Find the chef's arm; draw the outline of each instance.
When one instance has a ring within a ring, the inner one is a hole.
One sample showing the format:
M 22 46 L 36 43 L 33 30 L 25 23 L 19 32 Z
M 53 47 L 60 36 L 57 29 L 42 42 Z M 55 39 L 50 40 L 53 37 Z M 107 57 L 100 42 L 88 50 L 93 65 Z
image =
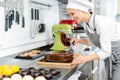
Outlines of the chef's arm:
M 87 57 L 87 61 L 95 60 L 99 60 L 99 56 L 96 54 L 92 54 L 85 56 Z
M 72 62 L 72 66 L 74 66 L 78 64 L 82 64 L 87 62 L 90 61 L 95 60 L 99 60 L 99 56 L 96 54 L 89 54 L 91 55 L 84 56 L 80 55 L 79 57 L 74 59 Z
M 110 56 L 110 53 L 108 52 L 102 51 L 101 49 L 92 54 L 87 55 L 83 56 L 85 55 L 79 55 L 79 57 L 74 59 L 72 62 L 73 67 L 74 66 L 78 64 L 86 63 L 86 62 L 94 60 L 103 60 Z
M 79 42 L 82 44 L 88 45 L 88 40 L 86 39 L 79 39 Z
M 70 42 L 74 44 L 74 45 L 78 43 L 79 43 L 83 44 L 88 45 L 88 40 L 86 39 L 80 38 L 82 39 L 76 39 L 72 38 Z

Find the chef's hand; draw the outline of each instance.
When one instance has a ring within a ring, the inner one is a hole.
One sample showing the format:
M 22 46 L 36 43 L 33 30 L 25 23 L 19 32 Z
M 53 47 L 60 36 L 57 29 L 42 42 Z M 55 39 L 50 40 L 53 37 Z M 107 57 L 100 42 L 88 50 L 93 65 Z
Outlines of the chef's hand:
M 83 44 L 88 45 L 88 40 L 86 39 L 77 39 L 73 38 L 70 40 L 70 44 L 71 43 L 74 45 L 79 43 Z
M 70 41 L 70 43 L 74 45 L 78 43 L 79 43 L 79 39 L 72 38 Z
M 83 56 L 81 55 L 77 58 L 73 59 L 72 63 L 72 67 L 77 66 L 75 65 L 86 63 L 88 61 L 87 56 Z

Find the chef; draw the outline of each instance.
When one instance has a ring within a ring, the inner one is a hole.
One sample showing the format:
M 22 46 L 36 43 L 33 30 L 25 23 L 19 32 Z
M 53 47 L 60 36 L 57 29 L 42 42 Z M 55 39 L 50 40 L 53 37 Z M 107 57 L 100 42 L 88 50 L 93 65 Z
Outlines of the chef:
M 105 80 L 119 80 L 120 76 L 120 25 L 114 21 L 104 16 L 99 15 L 95 15 L 93 11 L 94 6 L 92 2 L 90 2 L 87 0 L 69 0 L 68 3 L 67 8 L 67 12 L 70 17 L 78 23 L 82 23 L 86 32 L 86 33 L 90 39 L 96 47 L 100 47 L 98 48 L 100 49 L 93 54 L 92 54 L 85 56 L 80 55 L 79 57 L 73 60 L 72 65 L 75 65 L 87 62 L 93 60 L 103 60 L 105 63 L 105 67 L 107 74 L 107 79 Z M 74 43 L 75 46 L 78 43 L 86 43 L 86 40 L 84 39 L 71 39 L 71 43 L 75 42 Z

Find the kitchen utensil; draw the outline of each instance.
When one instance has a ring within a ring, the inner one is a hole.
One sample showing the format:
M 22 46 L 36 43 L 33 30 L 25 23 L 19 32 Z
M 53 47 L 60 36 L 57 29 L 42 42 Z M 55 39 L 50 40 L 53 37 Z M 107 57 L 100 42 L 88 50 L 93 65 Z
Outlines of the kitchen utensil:
M 35 20 L 37 20 L 37 9 L 34 9 L 35 13 Z
M 5 31 L 8 31 L 8 28 L 11 28 L 12 24 L 12 22 L 14 19 L 14 11 L 13 10 L 9 10 L 7 14 L 6 13 L 5 22 L 6 22 L 5 25 Z
M 44 16 L 45 12 L 45 9 L 44 8 L 40 8 L 40 24 L 39 29 L 39 33 L 44 32 L 45 32 L 45 27 L 44 18 L 45 14 Z
M 61 41 L 61 33 L 63 32 L 67 33 L 71 33 L 72 27 L 68 24 L 57 24 L 59 25 L 54 25 L 52 28 L 52 32 L 56 33 L 55 34 L 54 44 L 53 45 L 51 49 L 54 50 L 65 50 L 66 49 L 66 45 L 65 47 Z
M 72 49 L 73 45 L 74 44 L 70 43 L 70 46 L 65 49 L 66 52 L 70 52 L 74 53 L 74 50 Z
M 45 32 L 45 24 L 41 23 L 39 26 L 39 33 L 44 32 Z
M 34 12 L 32 7 L 31 9 L 31 20 L 35 19 L 34 18 Z
M 19 21 L 20 18 L 20 15 L 18 11 L 16 11 L 16 17 L 15 21 L 18 25 L 20 23 L 20 19 Z
M 14 19 L 14 9 L 13 11 L 12 9 L 11 14 L 12 22 Z
M 24 28 L 25 27 L 25 23 L 24 10 L 24 1 L 22 0 L 20 0 L 22 5 L 21 11 L 22 21 L 22 27 Z
M 8 31 L 9 21 L 9 20 L 6 16 L 5 21 L 5 31 Z
M 22 14 L 22 26 L 24 29 L 25 25 L 25 18 Z
M 9 16 L 9 28 L 11 28 L 12 24 L 13 15 L 12 14 L 12 10 Z
M 39 9 L 37 9 L 37 20 L 39 20 Z
M 34 32 L 34 25 L 35 15 L 34 17 L 35 13 L 35 12 L 33 8 L 31 8 L 31 28 L 30 26 L 31 34 L 31 38 L 33 38 L 34 39 L 36 35 Z

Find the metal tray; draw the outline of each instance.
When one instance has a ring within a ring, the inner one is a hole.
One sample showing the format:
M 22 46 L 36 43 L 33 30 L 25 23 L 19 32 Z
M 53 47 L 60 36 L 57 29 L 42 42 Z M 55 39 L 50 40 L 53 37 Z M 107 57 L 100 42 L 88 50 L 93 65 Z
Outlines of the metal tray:
M 43 56 L 46 51 L 41 51 L 40 54 L 37 55 L 33 57 L 28 56 L 26 57 L 22 57 L 18 55 L 14 57 L 16 58 L 21 59 L 35 59 Z

